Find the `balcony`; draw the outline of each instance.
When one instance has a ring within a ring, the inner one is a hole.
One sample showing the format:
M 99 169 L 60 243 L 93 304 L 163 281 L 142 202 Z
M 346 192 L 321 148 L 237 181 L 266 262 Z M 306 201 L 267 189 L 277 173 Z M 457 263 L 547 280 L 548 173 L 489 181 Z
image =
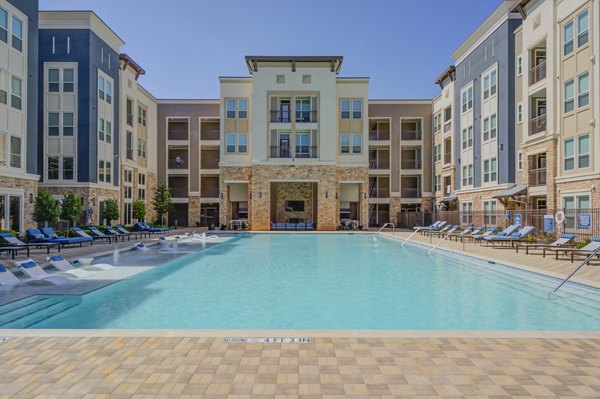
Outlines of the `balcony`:
M 546 131 L 547 116 L 544 114 L 530 120 L 529 125 L 529 134 L 531 135 L 539 133 Z
M 217 150 L 206 150 L 201 150 L 200 163 L 200 169 L 204 171 L 211 170 L 217 170 L 217 172 L 219 168 L 220 156 L 220 152 Z
M 168 140 L 188 140 L 189 124 L 188 120 L 183 118 L 179 119 L 175 118 L 168 119 L 167 128 L 167 136 Z
M 389 121 L 372 121 L 370 125 L 369 136 L 369 141 L 390 141 L 390 136 Z
M 529 84 L 530 86 L 535 84 L 546 78 L 546 61 L 544 60 L 536 66 L 529 70 Z
M 401 169 L 413 170 L 417 170 L 421 169 L 422 165 L 422 161 L 419 159 L 402 159 L 401 162 Z
M 401 198 L 417 199 L 421 198 L 421 192 L 420 188 L 408 187 L 406 188 L 401 188 Z
M 270 123 L 290 123 L 294 121 L 297 123 L 317 123 L 317 111 L 296 111 L 294 117 L 291 111 L 283 111 L 272 110 L 270 113 Z
M 315 110 L 313 111 L 296 111 L 295 114 L 295 119 L 296 123 L 316 123 L 317 121 L 317 111 Z
M 444 156 L 444 164 L 450 164 L 451 162 L 451 153 L 445 153 Z
M 167 162 L 168 166 L 168 169 L 183 169 L 185 170 L 189 168 L 188 152 L 187 148 L 169 148 L 168 153 L 168 158 Z
M 201 194 L 200 192 L 202 198 L 219 198 L 219 177 L 202 177 L 201 182 Z
M 129 126 L 133 127 L 133 124 L 134 118 L 133 114 L 127 113 L 126 118 L 126 122 Z
M 380 198 L 378 199 L 385 198 L 389 198 L 390 194 L 390 192 L 388 188 L 384 187 L 375 187 L 370 189 L 369 194 L 369 198 Z
M 390 164 L 389 157 L 385 157 L 381 156 L 379 158 L 375 158 L 371 157 L 369 160 L 369 169 L 372 170 L 389 170 L 390 168 Z
M 421 130 L 405 130 L 403 129 L 401 133 L 401 140 L 409 140 L 407 141 L 414 140 L 421 140 L 422 138 L 422 134 Z
M 318 146 L 296 146 L 296 150 L 294 154 L 291 147 L 271 146 L 270 149 L 270 158 L 277 159 L 290 159 L 294 158 L 299 159 L 315 159 L 319 156 L 317 154 Z
M 132 148 L 127 148 L 126 151 L 126 159 L 129 160 L 133 160 L 134 153 L 134 149 Z
M 168 176 L 168 186 L 171 192 L 173 198 L 188 198 L 188 180 L 187 176 Z
M 535 169 L 529 170 L 528 182 L 530 186 L 534 187 L 539 186 L 545 186 L 547 183 L 547 177 L 546 168 L 538 168 L 540 169 Z
M 444 125 L 444 133 L 447 133 L 451 131 L 452 129 L 452 122 L 450 121 L 446 121 Z

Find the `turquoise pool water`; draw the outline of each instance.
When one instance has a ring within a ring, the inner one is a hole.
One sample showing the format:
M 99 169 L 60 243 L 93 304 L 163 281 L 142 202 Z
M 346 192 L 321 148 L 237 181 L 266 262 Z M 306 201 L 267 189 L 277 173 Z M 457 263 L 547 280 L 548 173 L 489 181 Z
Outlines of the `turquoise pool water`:
M 170 262 L 157 268 L 82 296 L 36 296 L 21 302 L 25 309 L 41 306 L 34 324 L 12 322 L 2 327 L 112 329 L 185 328 L 210 329 L 363 329 L 438 330 L 600 330 L 600 292 L 572 283 L 560 294 L 549 299 L 549 292 L 558 282 L 554 279 L 443 252 L 427 255 L 423 249 L 405 246 L 381 237 L 374 240 L 371 235 L 327 234 L 250 234 Z M 11 307 L 0 307 L 0 325 L 3 316 L 21 308 L 18 302 Z

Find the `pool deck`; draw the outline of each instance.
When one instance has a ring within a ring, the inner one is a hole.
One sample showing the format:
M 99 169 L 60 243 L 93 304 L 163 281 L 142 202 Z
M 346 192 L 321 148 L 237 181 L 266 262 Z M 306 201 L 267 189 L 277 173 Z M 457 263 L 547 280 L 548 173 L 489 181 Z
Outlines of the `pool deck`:
M 410 331 L 228 331 L 206 330 L 0 330 L 0 397 L 37 398 L 137 397 L 276 398 L 392 398 L 420 397 L 479 398 L 542 397 L 600 398 L 600 332 L 549 332 Z M 514 249 L 494 249 L 466 243 L 466 254 L 560 277 L 569 273 L 576 265 L 566 261 L 556 261 L 536 255 L 515 254 Z M 297 343 L 228 343 L 225 337 L 308 337 L 311 342 Z M 600 286 L 600 266 L 585 266 L 578 275 L 578 280 Z M 457 252 L 464 250 L 460 243 L 442 242 L 440 248 Z M 417 242 L 429 246 L 429 238 L 418 236 Z M 397 232 L 392 239 L 407 238 L 409 233 Z

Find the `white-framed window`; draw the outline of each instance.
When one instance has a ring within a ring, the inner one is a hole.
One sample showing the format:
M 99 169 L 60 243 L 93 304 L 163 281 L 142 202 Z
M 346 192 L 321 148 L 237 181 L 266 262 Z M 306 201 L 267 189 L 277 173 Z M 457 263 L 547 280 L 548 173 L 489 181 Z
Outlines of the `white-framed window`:
M 462 168 L 462 186 L 469 186 L 473 184 L 473 166 L 474 165 L 470 164 L 468 165 L 464 165 Z
M 106 80 L 105 85 L 106 93 L 105 91 L 106 97 L 106 102 L 109 104 L 113 103 L 112 102 L 112 84 L 110 81 Z
M 465 150 L 471 148 L 473 145 L 473 128 L 474 127 L 470 126 L 462 130 L 462 149 Z
M 441 175 L 435 175 L 435 183 L 434 188 L 435 192 L 440 192 L 441 190 Z
M 248 98 L 225 98 L 225 117 L 228 119 L 232 119 L 236 118 L 245 119 L 248 117 Z
M 483 99 L 485 100 L 489 98 L 494 96 L 497 92 L 497 71 L 494 69 L 488 73 L 483 76 Z
M 0 166 L 6 166 L 7 164 L 7 154 L 8 150 L 7 139 L 7 135 L 6 133 L 0 132 Z
M 146 200 L 146 174 L 144 173 L 138 173 L 138 199 Z
M 100 99 L 105 100 L 106 81 L 105 81 L 104 77 L 100 76 L 98 78 L 98 95 Z
M 10 138 L 11 145 L 10 146 L 10 166 L 14 168 L 22 168 L 22 141 L 20 137 L 12 136 Z
M 242 119 L 246 119 L 248 114 L 248 100 L 246 99 L 238 99 L 238 118 Z
M 340 115 L 341 119 L 350 119 L 350 100 L 348 99 L 343 99 L 341 100 L 340 101 L 340 109 L 341 113 Z
M 355 98 L 357 99 L 340 99 L 340 115 L 341 119 L 362 119 L 362 99 Z
M 523 121 L 523 105 L 522 103 L 518 103 L 517 106 L 517 121 L 520 125 Z
M 590 166 L 590 138 L 589 134 L 585 134 L 578 137 L 578 168 L 586 168 Z
M 575 140 L 572 138 L 564 140 L 564 170 L 566 171 L 575 169 Z
M 60 156 L 48 156 L 47 165 L 47 174 L 48 180 L 59 180 L 60 176 Z
M 59 92 L 60 90 L 60 69 L 56 68 L 51 68 L 49 69 L 48 70 L 48 92 Z
M 473 203 L 471 202 L 461 202 L 461 210 L 460 214 L 461 224 L 463 224 L 470 225 L 473 219 Z
M 147 145 L 147 141 L 143 139 L 139 138 L 137 140 L 137 153 L 138 157 L 145 158 L 146 158 Z
M 73 136 L 74 134 L 75 127 L 74 120 L 74 113 L 72 112 L 63 112 L 62 115 L 62 132 L 63 136 Z
M 74 180 L 74 160 L 72 156 L 53 155 L 47 157 L 47 172 L 48 180 Z
M 340 150 L 341 154 L 349 154 L 350 152 L 350 134 L 346 133 L 342 133 L 340 136 Z
M 63 92 L 74 92 L 75 81 L 74 70 L 73 68 L 66 68 L 64 69 L 63 70 Z
M 227 133 L 225 136 L 226 153 L 246 153 L 248 150 L 248 137 L 246 133 Z
M 490 139 L 493 139 L 497 137 L 497 116 L 496 114 L 492 114 L 490 117 Z
M 49 112 L 48 115 L 48 136 L 59 136 L 60 134 L 60 113 L 58 112 Z
M 471 84 L 470 86 L 462 91 L 461 96 L 461 101 L 462 113 L 464 113 L 468 111 L 473 109 L 473 87 Z
M 4 8 L 0 7 L 0 41 L 2 41 L 6 43 L 8 43 L 8 13 Z
M 105 136 L 106 124 L 104 119 L 100 117 L 99 119 L 98 128 L 98 139 L 99 141 L 103 141 L 105 140 Z
M 8 105 L 8 83 L 9 82 L 8 77 L 9 76 L 7 71 L 0 68 L 0 104 Z
M 565 223 L 565 229 L 574 229 L 576 226 L 576 219 L 578 214 L 578 210 L 586 211 L 591 208 L 590 196 L 587 194 L 576 194 L 572 195 L 562 196 L 562 202 L 563 208 L 566 212 Z
M 112 141 L 112 123 L 109 121 L 105 121 L 105 139 L 106 143 L 111 143 Z
M 580 75 L 579 75 L 577 79 L 578 83 L 577 87 L 578 99 L 578 107 L 580 108 L 585 107 L 589 105 L 589 92 L 590 88 L 589 77 L 589 72 L 586 72 Z
M 516 76 L 518 77 L 522 76 L 523 72 L 523 57 L 524 56 L 520 55 L 517 57 L 516 68 Z
M 575 81 L 576 80 L 572 79 L 564 83 L 564 113 L 572 112 L 575 108 Z
M 310 131 L 297 131 L 295 137 L 295 143 L 296 147 L 295 149 L 296 157 L 301 157 L 305 158 L 310 156 Z
M 21 110 L 22 108 L 22 80 L 15 76 L 12 76 L 11 83 L 11 106 L 16 109 Z
M 247 153 L 248 139 L 248 137 L 246 133 L 238 133 L 237 136 L 237 152 L 240 153 Z
M 20 19 L 13 15 L 12 20 L 12 47 L 18 51 L 22 51 L 23 47 L 23 23 Z
M 580 14 L 577 18 L 577 27 L 578 47 L 582 47 L 588 43 L 589 39 L 589 12 L 590 11 L 586 10 Z
M 484 225 L 497 225 L 497 200 L 483 200 Z
M 236 145 L 236 137 L 235 133 L 228 133 L 225 138 L 226 140 L 226 152 L 229 153 L 235 153 Z
M 485 183 L 497 181 L 497 158 L 493 158 L 484 160 L 483 167 L 483 179 Z
M 570 55 L 574 50 L 574 22 L 571 20 L 563 26 L 563 55 L 566 56 Z
M 355 154 L 361 154 L 362 152 L 362 135 L 360 134 L 353 134 L 352 137 L 352 153 Z
M 147 127 L 147 109 L 144 107 L 140 105 L 138 105 L 138 124 L 140 124 L 145 127 L 146 125 Z
M 229 119 L 234 119 L 236 116 L 236 100 L 234 99 L 229 99 L 229 98 L 225 100 L 226 108 L 226 118 Z
M 519 151 L 517 155 L 517 170 L 521 171 L 523 168 L 523 155 L 522 151 Z
M 361 119 L 362 117 L 362 100 L 360 99 L 353 99 L 352 102 L 352 118 L 355 119 Z

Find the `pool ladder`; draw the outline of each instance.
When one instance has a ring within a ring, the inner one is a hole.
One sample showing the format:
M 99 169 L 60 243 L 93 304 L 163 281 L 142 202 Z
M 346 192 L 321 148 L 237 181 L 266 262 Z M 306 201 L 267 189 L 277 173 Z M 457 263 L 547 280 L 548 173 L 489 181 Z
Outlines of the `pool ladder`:
M 436 245 L 430 249 L 427 253 L 428 255 L 434 250 L 445 240 L 453 233 L 451 232 L 450 232 L 446 234 L 436 243 Z
M 378 230 L 376 234 L 379 235 L 388 225 L 392 226 L 392 231 L 394 235 L 395 231 L 395 227 L 394 223 L 389 222 L 387 223 L 386 223 Z
M 426 230 L 430 228 L 428 227 L 417 227 L 414 232 L 409 235 L 409 237 L 402 242 L 401 247 L 403 247 L 405 243 L 409 241 L 414 235 L 422 230 Z
M 563 280 L 552 292 L 553 294 L 557 291 L 574 275 L 585 265 L 589 263 L 593 258 L 595 256 L 600 252 L 600 247 L 599 247 L 595 249 L 594 249 L 586 259 L 579 265 L 574 269 L 572 273 Z

